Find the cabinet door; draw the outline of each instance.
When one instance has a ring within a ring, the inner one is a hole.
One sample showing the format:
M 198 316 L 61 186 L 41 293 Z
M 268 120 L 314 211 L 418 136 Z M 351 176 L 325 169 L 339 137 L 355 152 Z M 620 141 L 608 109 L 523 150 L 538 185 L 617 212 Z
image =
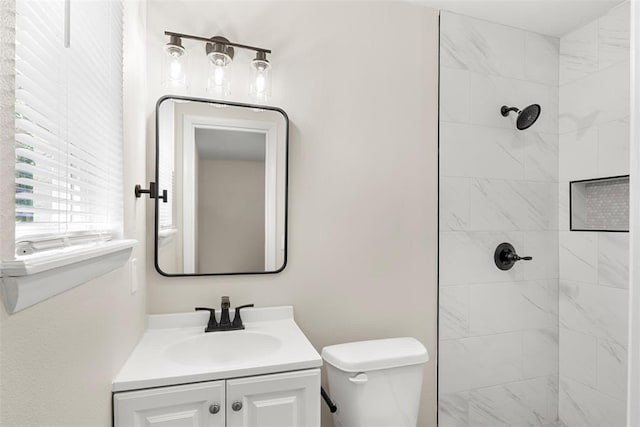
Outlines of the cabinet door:
M 227 380 L 227 427 L 318 427 L 320 423 L 320 369 L 260 376 L 231 380 Z
M 179 386 L 163 387 L 154 389 L 114 393 L 114 427 L 123 427 L 225 427 L 225 397 L 224 380 L 211 382 Z M 218 405 L 217 414 L 215 409 L 212 405 Z

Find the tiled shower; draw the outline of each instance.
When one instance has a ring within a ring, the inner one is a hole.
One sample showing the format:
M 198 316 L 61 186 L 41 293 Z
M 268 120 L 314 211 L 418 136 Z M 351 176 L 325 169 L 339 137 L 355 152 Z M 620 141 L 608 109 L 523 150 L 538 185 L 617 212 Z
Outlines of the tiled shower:
M 569 182 L 629 174 L 629 135 L 629 6 L 628 1 L 559 39 L 448 12 L 441 13 L 439 327 L 439 426 L 624 426 L 625 401 L 628 265 L 628 232 L 569 231 Z M 501 105 L 523 107 L 537 102 L 543 110 L 537 122 L 525 131 L 516 130 L 514 117 L 501 117 Z M 533 261 L 520 261 L 509 271 L 498 270 L 493 260 L 495 247 L 504 241 L 512 244 L 520 256 L 533 256 Z M 612 193 L 613 185 L 603 193 Z

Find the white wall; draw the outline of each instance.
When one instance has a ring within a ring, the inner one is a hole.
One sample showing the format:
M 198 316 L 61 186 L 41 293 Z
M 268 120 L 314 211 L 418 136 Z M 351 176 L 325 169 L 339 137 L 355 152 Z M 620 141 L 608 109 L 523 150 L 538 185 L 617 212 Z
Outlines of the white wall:
M 290 116 L 289 237 L 288 267 L 281 273 L 273 275 L 227 277 L 169 278 L 159 276 L 148 262 L 148 300 L 150 313 L 190 311 L 196 306 L 218 306 L 221 295 L 230 295 L 232 304 L 254 303 L 258 306 L 293 304 L 298 324 L 319 351 L 323 346 L 349 341 L 398 336 L 415 336 L 426 345 L 433 356 L 426 368 L 420 418 L 421 427 L 435 425 L 437 145 L 437 53 L 438 27 L 437 12 L 419 5 L 393 2 L 202 2 L 152 1 L 148 7 L 148 96 L 147 109 L 149 160 L 153 155 L 154 104 L 164 92 L 160 85 L 160 56 L 164 30 L 211 36 L 220 33 L 231 39 L 272 49 L 274 72 L 273 104 L 283 108 Z M 206 67 L 204 45 L 186 41 L 185 45 L 191 49 L 191 71 L 199 80 L 191 85 L 190 95 L 206 97 L 203 75 L 196 67 Z M 238 50 L 234 63 L 233 100 L 246 101 L 249 55 Z M 152 248 L 152 223 L 150 214 L 148 248 Z M 330 425 L 329 413 L 323 408 L 323 425 Z M 149 178 L 154 169 L 150 161 Z
M 629 233 L 583 232 L 569 231 L 569 181 L 629 174 L 629 2 L 625 2 L 599 18 L 563 36 L 560 41 L 559 154 L 559 226 L 559 264 L 560 282 L 559 305 L 560 337 L 560 364 L 559 417 L 567 426 L 625 426 L 627 355 L 627 328 L 629 269 Z
M 131 295 L 126 266 L 13 315 L 8 315 L 3 307 L 0 311 L 0 378 L 0 425 L 5 426 L 111 426 L 111 382 L 138 340 L 144 328 L 146 299 L 144 266 L 147 262 L 144 245 L 146 217 L 145 201 L 133 199 L 134 183 L 144 183 L 146 177 L 140 166 L 145 159 L 144 134 L 144 48 L 145 10 L 144 3 L 125 2 L 125 108 L 124 113 L 125 237 L 138 239 L 142 244 L 132 252 L 139 266 L 137 279 L 140 287 L 135 295 Z
M 443 11 L 441 18 L 440 169 L 440 247 L 439 422 L 441 426 L 547 425 L 557 419 L 557 276 L 557 169 L 558 39 Z M 514 114 L 507 118 L 500 116 L 501 105 L 523 108 L 533 103 L 541 104 L 541 118 L 526 131 L 516 131 Z M 493 259 L 495 249 L 501 242 L 511 242 L 520 256 L 534 256 L 532 261 L 521 261 L 508 271 L 498 270 Z

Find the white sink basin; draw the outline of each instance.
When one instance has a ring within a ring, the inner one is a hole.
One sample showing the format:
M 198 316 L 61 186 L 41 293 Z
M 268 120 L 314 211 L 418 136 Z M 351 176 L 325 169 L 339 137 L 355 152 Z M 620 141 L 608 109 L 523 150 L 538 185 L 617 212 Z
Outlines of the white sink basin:
M 188 365 L 207 365 L 218 364 L 241 363 L 262 358 L 277 351 L 282 346 L 282 342 L 274 336 L 262 333 L 241 330 L 237 331 L 213 332 L 195 336 L 171 345 L 165 351 L 165 356 L 170 360 L 177 363 Z
M 113 382 L 112 391 L 123 391 L 215 380 L 244 377 L 320 367 L 322 363 L 320 356 L 296 324 L 293 317 L 293 308 L 289 306 L 279 307 L 251 308 L 243 309 L 242 316 L 246 330 L 204 333 L 210 314 L 201 311 L 197 312 L 154 315 L 148 316 L 148 329 Z

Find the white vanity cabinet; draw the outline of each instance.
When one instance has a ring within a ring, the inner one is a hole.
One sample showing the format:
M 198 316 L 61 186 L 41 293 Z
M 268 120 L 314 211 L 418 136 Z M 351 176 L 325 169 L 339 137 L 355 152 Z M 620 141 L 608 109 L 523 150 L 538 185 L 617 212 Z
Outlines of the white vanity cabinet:
M 113 398 L 114 422 L 114 427 L 159 427 L 180 426 L 225 427 L 225 380 L 202 383 L 164 387 L 146 390 L 115 393 Z
M 318 427 L 320 423 L 320 369 L 309 370 L 228 380 L 226 384 L 227 410 L 227 427 Z
M 175 386 L 168 386 L 145 390 L 114 393 L 114 427 L 140 427 L 144 426 L 165 427 L 302 427 L 320 427 L 320 369 L 307 370 Z

